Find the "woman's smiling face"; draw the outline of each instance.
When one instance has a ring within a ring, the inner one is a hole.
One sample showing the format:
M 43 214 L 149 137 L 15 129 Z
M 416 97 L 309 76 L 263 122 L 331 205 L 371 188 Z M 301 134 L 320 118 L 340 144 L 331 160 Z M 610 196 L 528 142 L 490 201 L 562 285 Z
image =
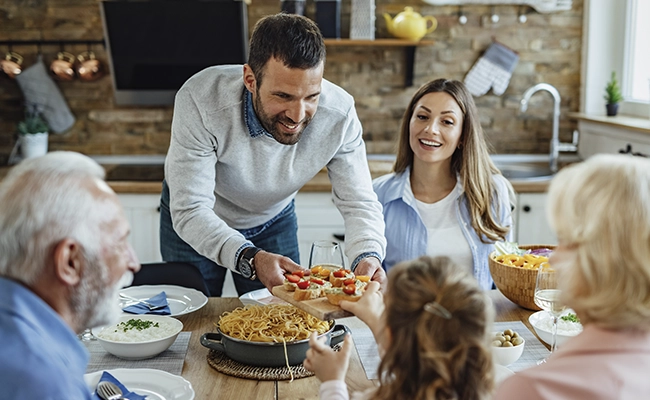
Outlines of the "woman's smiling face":
M 453 97 L 445 92 L 433 92 L 425 95 L 416 103 L 409 123 L 410 145 L 414 153 L 414 161 L 419 161 L 427 163 L 436 163 L 445 162 L 450 164 L 452 155 L 460 143 L 463 129 L 463 115 L 461 109 Z

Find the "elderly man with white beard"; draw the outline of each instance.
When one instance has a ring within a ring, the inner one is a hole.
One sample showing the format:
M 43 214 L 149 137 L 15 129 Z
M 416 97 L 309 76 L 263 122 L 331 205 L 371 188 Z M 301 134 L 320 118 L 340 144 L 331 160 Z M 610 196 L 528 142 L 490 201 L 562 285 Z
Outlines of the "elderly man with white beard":
M 130 281 L 140 266 L 133 249 L 128 242 L 129 226 L 117 197 L 104 180 L 104 169 L 90 158 L 74 152 L 53 152 L 41 157 L 26 160 L 14 167 L 0 184 L 0 339 L 0 386 L 3 398 L 22 399 L 90 399 L 91 395 L 83 379 L 89 356 L 76 334 L 87 328 L 113 322 L 120 314 L 117 298 L 119 289 Z

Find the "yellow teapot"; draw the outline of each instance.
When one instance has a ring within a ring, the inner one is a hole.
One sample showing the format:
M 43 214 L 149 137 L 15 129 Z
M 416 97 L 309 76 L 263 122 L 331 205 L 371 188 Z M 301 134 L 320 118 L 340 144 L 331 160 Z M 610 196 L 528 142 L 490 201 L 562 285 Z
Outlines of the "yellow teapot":
M 432 16 L 423 17 L 418 13 L 413 11 L 413 7 L 405 7 L 404 11 L 400 12 L 392 20 L 389 14 L 385 13 L 382 15 L 384 15 L 389 32 L 394 36 L 398 38 L 416 41 L 420 40 L 424 36 L 428 33 L 433 32 L 437 27 L 437 20 Z M 431 23 L 428 28 L 429 22 Z

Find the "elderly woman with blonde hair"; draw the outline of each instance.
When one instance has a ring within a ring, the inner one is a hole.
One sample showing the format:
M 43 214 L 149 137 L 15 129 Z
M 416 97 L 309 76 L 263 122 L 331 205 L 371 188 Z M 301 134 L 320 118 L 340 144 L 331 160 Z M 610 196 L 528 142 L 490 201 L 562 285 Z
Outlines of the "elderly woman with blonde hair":
M 520 372 L 504 381 L 494 397 L 499 400 L 508 399 L 641 399 L 650 396 L 650 289 L 650 160 L 626 155 L 597 155 L 582 163 L 563 169 L 553 180 L 549 189 L 549 221 L 557 235 L 559 244 L 549 261 L 560 274 L 562 299 L 567 306 L 575 310 L 584 327 L 583 332 L 567 342 L 542 365 Z

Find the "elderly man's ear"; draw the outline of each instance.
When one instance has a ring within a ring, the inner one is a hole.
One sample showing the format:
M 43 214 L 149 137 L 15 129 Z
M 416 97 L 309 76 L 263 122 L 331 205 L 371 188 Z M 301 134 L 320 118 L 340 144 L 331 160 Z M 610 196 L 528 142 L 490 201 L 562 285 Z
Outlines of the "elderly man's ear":
M 68 286 L 75 286 L 79 283 L 85 262 L 80 244 L 76 241 L 70 238 L 66 238 L 57 244 L 54 250 L 54 258 L 55 268 L 54 272 L 59 280 Z

